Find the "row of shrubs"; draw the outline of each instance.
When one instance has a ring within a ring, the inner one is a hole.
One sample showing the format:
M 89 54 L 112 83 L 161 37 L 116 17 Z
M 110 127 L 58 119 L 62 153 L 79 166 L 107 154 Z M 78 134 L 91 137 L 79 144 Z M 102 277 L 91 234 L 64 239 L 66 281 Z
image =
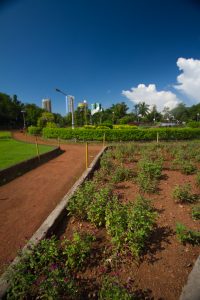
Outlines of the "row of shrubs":
M 157 136 L 157 132 L 159 135 L 159 139 L 164 140 L 174 140 L 197 139 L 200 137 L 200 128 L 161 128 L 139 129 L 134 130 L 130 129 L 122 130 L 124 129 L 111 129 L 113 130 L 106 129 L 86 130 L 83 128 L 67 129 L 69 128 L 44 128 L 41 133 L 41 129 L 32 126 L 28 128 L 28 133 L 33 135 L 42 133 L 44 138 L 57 138 L 69 140 L 73 139 L 80 140 L 94 140 L 99 141 L 103 139 L 104 133 L 106 141 L 128 141 L 133 140 L 138 141 L 143 140 L 147 141 L 156 140 Z

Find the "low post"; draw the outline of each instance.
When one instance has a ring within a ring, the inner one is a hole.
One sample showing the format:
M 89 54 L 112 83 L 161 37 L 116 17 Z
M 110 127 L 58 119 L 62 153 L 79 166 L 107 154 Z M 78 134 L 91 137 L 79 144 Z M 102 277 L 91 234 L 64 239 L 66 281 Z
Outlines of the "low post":
M 88 167 L 88 142 L 86 142 L 86 170 Z
M 58 146 L 60 150 L 60 138 L 58 136 Z
M 38 146 L 37 135 L 35 138 L 36 150 L 39 161 L 40 161 L 39 147 Z
M 157 131 L 157 144 L 159 141 L 159 133 Z

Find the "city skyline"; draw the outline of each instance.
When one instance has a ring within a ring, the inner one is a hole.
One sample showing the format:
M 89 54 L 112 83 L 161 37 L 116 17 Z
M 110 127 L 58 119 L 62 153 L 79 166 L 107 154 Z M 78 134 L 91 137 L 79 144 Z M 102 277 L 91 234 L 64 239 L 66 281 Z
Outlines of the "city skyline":
M 41 107 L 41 98 L 52 98 L 54 111 L 65 115 L 66 106 L 64 95 L 57 93 L 55 89 L 58 88 L 75 97 L 75 107 L 85 99 L 90 104 L 100 102 L 105 109 L 113 104 L 124 101 L 131 110 L 135 103 L 144 101 L 150 105 L 156 105 L 161 112 L 165 104 L 171 108 L 182 101 L 189 106 L 200 102 L 200 57 L 199 53 L 200 45 L 200 6 L 199 1 L 191 0 L 170 0 L 162 4 L 159 0 L 124 1 L 120 0 L 101 1 L 81 0 L 70 1 L 8 0 L 0 3 L 0 34 L 1 38 L 0 57 L 0 91 L 10 95 L 17 94 L 21 101 L 27 103 L 34 103 Z

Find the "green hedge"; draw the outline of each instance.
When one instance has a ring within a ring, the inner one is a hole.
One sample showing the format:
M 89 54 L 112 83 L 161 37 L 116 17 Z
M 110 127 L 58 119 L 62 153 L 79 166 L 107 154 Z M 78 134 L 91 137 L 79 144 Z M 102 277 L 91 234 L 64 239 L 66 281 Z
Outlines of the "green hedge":
M 28 133 L 31 135 L 37 135 L 41 134 L 42 129 L 39 127 L 34 126 L 30 126 L 29 128 L 28 126 Z
M 54 128 L 44 128 L 42 132 L 45 138 L 59 138 L 64 139 L 91 140 L 95 140 L 99 141 L 103 139 L 104 134 L 105 132 L 105 137 L 107 141 L 128 141 L 133 140 L 138 141 L 143 140 L 148 141 L 152 140 L 156 140 L 157 136 L 157 133 L 159 133 L 159 139 L 164 140 L 179 140 L 192 139 L 196 139 L 200 138 L 200 129 L 186 128 L 162 128 L 140 129 L 130 130 L 126 129 L 126 130 L 115 129 L 111 130 L 109 129 L 105 130 L 101 129 L 92 130 L 78 129 Z

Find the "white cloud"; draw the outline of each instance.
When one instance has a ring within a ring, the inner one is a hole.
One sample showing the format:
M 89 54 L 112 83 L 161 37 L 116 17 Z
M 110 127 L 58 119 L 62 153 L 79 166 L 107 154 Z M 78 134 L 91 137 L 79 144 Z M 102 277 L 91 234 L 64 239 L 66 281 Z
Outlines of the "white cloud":
M 192 58 L 188 59 L 183 58 L 179 58 L 177 61 L 177 65 L 182 72 L 177 78 L 178 85 L 175 86 L 175 88 L 185 94 L 190 98 L 196 102 L 200 102 L 200 60 L 196 60 Z
M 123 90 L 121 93 L 131 101 L 135 103 L 144 102 L 152 107 L 155 104 L 158 110 L 158 111 L 162 111 L 164 107 L 168 106 L 171 110 L 172 109 L 177 106 L 177 105 L 180 101 L 175 94 L 170 91 L 157 91 L 156 86 L 155 84 L 150 84 L 147 86 L 143 84 L 140 84 L 136 87 L 131 88 L 131 90 Z

